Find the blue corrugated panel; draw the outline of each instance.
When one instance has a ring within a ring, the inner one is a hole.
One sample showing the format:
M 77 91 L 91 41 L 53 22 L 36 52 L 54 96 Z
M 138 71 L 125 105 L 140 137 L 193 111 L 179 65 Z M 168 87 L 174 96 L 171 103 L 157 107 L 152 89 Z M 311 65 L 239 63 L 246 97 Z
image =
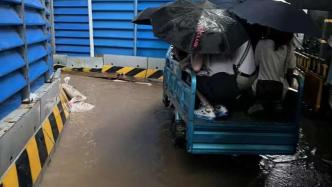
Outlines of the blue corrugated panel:
M 34 63 L 30 64 L 29 70 L 29 74 L 30 82 L 32 82 L 40 77 L 46 72 L 48 71 L 48 67 L 47 63 L 43 60 L 39 60 L 41 61 L 38 61 Z
M 94 34 L 95 54 L 109 54 L 130 55 L 134 55 L 134 26 L 131 22 L 134 15 L 134 0 L 125 0 L 121 1 L 117 0 L 93 0 L 93 18 Z
M 18 4 L 21 3 L 21 0 L 2 0 L 3 2 L 10 3 Z
M 52 64 L 49 64 L 45 61 L 48 61 L 48 55 L 52 52 L 47 49 L 50 37 L 50 33 L 47 32 L 45 28 L 49 26 L 48 22 L 40 10 L 48 12 L 47 8 L 42 4 L 40 0 L 25 0 L 25 14 L 26 34 L 27 42 L 28 46 L 27 51 L 27 61 L 29 64 L 29 78 L 30 88 L 32 87 L 34 80 L 41 79 L 45 80 L 45 76 L 49 69 Z M 34 88 L 38 89 L 38 86 L 34 86 Z
M 48 55 L 49 52 L 50 54 L 50 51 L 47 51 L 44 46 L 43 44 L 34 44 L 36 45 L 32 45 L 28 47 L 28 59 L 29 63 L 32 63 L 43 58 Z
M 92 10 L 94 37 L 94 46 L 96 55 L 110 54 L 129 55 L 135 55 L 133 50 L 137 50 L 136 56 L 146 56 L 163 58 L 169 45 L 159 40 L 153 36 L 151 27 L 147 26 L 138 26 L 136 38 L 135 37 L 135 27 L 131 22 L 134 17 L 135 9 L 135 0 L 92 0 Z M 54 4 L 55 12 L 56 49 L 57 53 L 62 54 L 66 54 L 80 56 L 88 55 L 90 50 L 88 15 L 87 0 L 55 0 Z M 149 7 L 157 7 L 165 3 L 170 2 L 170 0 L 138 0 L 138 4 L 137 8 L 139 12 Z M 135 48 L 135 40 L 137 38 L 136 49 Z
M 10 50 L 8 51 L 0 52 L 0 78 L 24 66 L 25 64 L 25 63 L 21 55 L 15 50 Z
M 0 32 L 0 51 L 6 50 L 18 47 L 23 45 L 24 43 L 15 29 L 16 28 L 10 27 L 1 27 Z
M 21 102 L 21 95 L 20 91 L 28 84 L 24 77 L 22 73 L 21 68 L 25 66 L 25 61 L 24 63 L 23 57 L 20 51 L 20 47 L 24 47 L 24 41 L 20 36 L 18 32 L 18 27 L 23 27 L 23 20 L 21 20 L 18 13 L 14 7 L 19 1 L 15 0 L 7 1 L 0 2 L 0 91 L 0 119 L 19 106 Z
M 28 7 L 29 7 L 41 10 L 42 9 L 44 8 L 40 0 L 24 0 L 25 6 Z
M 0 101 L 0 119 L 1 119 L 20 106 L 22 98 L 20 93 L 17 94 L 11 97 L 5 101 L 1 103 Z
M 155 57 L 160 58 L 164 58 L 166 54 L 166 52 L 169 46 L 168 44 L 158 39 L 153 35 L 151 26 L 147 26 L 139 25 L 137 31 L 137 55 L 140 56 Z M 162 4 L 170 2 L 170 0 L 139 0 L 138 3 L 138 12 L 139 12 L 149 7 L 158 7 Z
M 8 74 L 0 79 L 0 90 L 2 90 L 0 93 L 0 103 L 3 102 L 10 97 L 22 89 L 27 83 L 23 76 L 20 72 L 16 71 L 15 72 Z
M 21 11 L 21 0 L 0 0 L 0 91 L 0 119 L 12 111 L 20 105 L 23 97 L 28 97 L 28 95 L 23 94 L 23 89 L 28 87 L 29 83 L 31 92 L 39 88 L 45 81 L 47 73 L 53 69 L 52 52 L 50 45 L 50 32 L 48 20 L 48 17 L 43 14 L 49 12 L 41 0 L 24 0 L 24 21 L 19 15 L 19 11 Z M 28 82 L 23 73 L 23 71 L 25 67 L 29 68 L 28 74 L 29 78 Z M 24 55 L 26 51 L 27 57 L 25 60 Z
M 30 26 L 32 27 L 27 27 L 26 35 L 27 39 L 27 43 L 30 44 L 32 44 L 45 41 L 49 39 L 50 37 L 50 35 L 45 35 L 43 32 L 42 28 L 40 27 L 36 27 Z
M 4 4 L 0 4 L 0 26 L 4 25 L 8 26 L 9 25 L 17 25 L 22 24 L 22 20 L 19 17 L 13 6 L 8 5 Z
M 131 22 L 134 17 L 135 5 L 133 0 L 122 1 L 116 0 L 93 0 L 93 20 L 94 32 L 95 54 L 109 54 L 130 55 L 134 55 L 134 47 L 135 33 L 134 26 Z M 154 37 L 151 31 L 151 26 L 138 26 L 137 39 L 137 56 L 146 56 L 163 58 L 165 56 L 168 46 L 166 43 L 161 41 Z M 167 0 L 146 0 L 144 1 L 138 0 L 138 11 L 141 11 L 148 7 L 157 7 L 164 3 L 170 2 Z
M 41 14 L 37 10 L 28 8 L 25 11 L 25 24 L 29 26 L 32 25 L 45 25 L 46 23 L 46 22 L 43 18 Z
M 56 51 L 59 54 L 64 54 L 80 56 L 88 56 L 90 52 L 89 43 L 89 34 L 88 11 L 87 0 L 54 0 L 54 11 L 55 27 L 56 35 L 55 33 Z
M 45 77 L 41 77 L 37 79 L 31 83 L 31 89 L 30 87 L 31 91 L 31 92 L 35 92 L 39 88 L 45 83 Z

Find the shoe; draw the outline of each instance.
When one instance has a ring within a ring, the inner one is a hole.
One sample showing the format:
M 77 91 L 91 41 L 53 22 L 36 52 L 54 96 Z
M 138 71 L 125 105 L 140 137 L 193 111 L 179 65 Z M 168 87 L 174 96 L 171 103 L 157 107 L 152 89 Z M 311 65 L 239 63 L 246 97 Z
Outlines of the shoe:
M 194 111 L 194 113 L 196 116 L 197 117 L 201 119 L 212 120 L 214 120 L 216 117 L 215 113 L 214 113 L 212 108 L 204 107 L 205 106 L 201 107 L 198 109 Z
M 264 107 L 260 104 L 257 104 L 253 105 L 253 106 L 249 108 L 248 113 L 249 114 L 255 114 L 253 113 L 259 112 L 264 110 Z
M 221 118 L 228 117 L 229 115 L 228 109 L 224 106 L 222 105 L 218 105 L 214 107 L 214 112 L 216 116 L 216 118 Z

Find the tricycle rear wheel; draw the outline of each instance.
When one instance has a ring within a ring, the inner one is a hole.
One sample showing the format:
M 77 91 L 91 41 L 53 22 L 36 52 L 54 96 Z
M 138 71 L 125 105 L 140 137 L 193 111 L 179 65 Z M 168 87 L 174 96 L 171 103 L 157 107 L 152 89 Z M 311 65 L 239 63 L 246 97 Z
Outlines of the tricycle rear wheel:
M 163 81 L 163 100 L 162 100 L 165 107 L 169 107 L 170 105 L 170 101 L 167 94 L 166 93 L 166 89 L 165 78 Z
M 163 93 L 163 100 L 162 101 L 165 107 L 169 107 L 170 105 L 170 101 L 166 93 Z
M 171 132 L 173 140 L 174 145 L 177 146 L 183 147 L 185 145 L 186 139 L 185 140 L 186 134 L 186 126 L 184 121 L 182 120 L 177 120 L 174 115 L 171 126 Z

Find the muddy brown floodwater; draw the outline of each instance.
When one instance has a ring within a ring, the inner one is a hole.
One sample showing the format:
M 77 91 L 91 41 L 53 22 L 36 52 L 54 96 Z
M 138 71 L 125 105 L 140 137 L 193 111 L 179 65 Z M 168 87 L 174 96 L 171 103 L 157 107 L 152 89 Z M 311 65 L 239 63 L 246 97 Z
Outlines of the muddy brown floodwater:
M 92 111 L 85 113 L 73 113 L 65 128 L 60 141 L 49 165 L 40 182 L 41 187 L 72 187 L 76 186 L 83 187 L 154 186 L 207 186 L 211 187 L 232 186 L 332 186 L 332 167 L 322 161 L 320 156 L 332 147 L 325 142 L 331 142 L 331 128 L 324 125 L 319 125 L 318 131 L 313 121 L 304 120 L 298 151 L 295 155 L 287 156 L 236 157 L 215 155 L 190 155 L 183 149 L 173 145 L 169 128 L 171 121 L 172 111 L 163 106 L 161 100 L 162 87 L 156 83 L 151 86 L 132 83 L 123 83 L 100 79 L 70 75 L 72 78 L 71 83 L 88 97 L 87 101 L 97 106 Z

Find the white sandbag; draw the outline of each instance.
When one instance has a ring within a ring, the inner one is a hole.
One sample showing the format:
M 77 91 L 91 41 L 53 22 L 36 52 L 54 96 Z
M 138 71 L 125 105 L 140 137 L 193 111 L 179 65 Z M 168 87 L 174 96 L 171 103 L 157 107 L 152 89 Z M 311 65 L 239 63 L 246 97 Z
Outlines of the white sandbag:
M 70 77 L 65 77 L 64 79 L 65 83 L 62 84 L 62 86 L 64 90 L 67 94 L 69 97 L 70 98 L 75 98 L 75 96 L 77 100 L 82 101 L 86 100 L 88 98 L 76 89 L 73 86 L 69 85 Z
M 95 106 L 91 104 L 84 102 L 82 102 L 88 98 L 72 86 L 69 84 L 70 78 L 71 77 L 65 77 L 64 80 L 64 84 L 63 82 L 62 86 L 64 90 L 68 95 L 71 99 L 68 103 L 68 105 L 70 109 L 71 112 L 86 112 L 93 109 Z
M 69 104 L 71 113 L 72 112 L 86 112 L 92 110 L 95 106 L 91 104 L 84 102 L 81 101 L 77 102 L 73 102 L 73 104 L 70 100 Z

